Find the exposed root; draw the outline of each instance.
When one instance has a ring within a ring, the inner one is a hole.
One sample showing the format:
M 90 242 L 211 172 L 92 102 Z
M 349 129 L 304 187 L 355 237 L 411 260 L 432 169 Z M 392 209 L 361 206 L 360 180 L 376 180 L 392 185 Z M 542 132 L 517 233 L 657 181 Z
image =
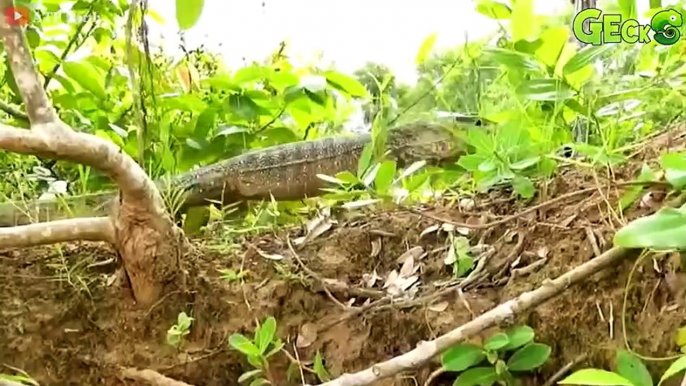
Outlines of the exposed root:
M 0 228 L 0 249 L 11 248 L 18 248 L 74 241 L 104 241 L 110 243 L 114 242 L 114 229 L 110 217 L 92 217 L 90 218 L 80 218 L 54 221 L 50 222 L 33 224 L 8 228 Z

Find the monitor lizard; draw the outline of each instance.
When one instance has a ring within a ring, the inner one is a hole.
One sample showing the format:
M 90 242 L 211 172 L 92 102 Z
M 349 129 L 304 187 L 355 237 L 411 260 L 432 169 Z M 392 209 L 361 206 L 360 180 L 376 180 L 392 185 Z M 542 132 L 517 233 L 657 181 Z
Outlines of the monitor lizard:
M 332 176 L 342 171 L 355 172 L 363 149 L 372 139 L 370 133 L 353 137 L 327 138 L 317 140 L 296 142 L 250 151 L 223 161 L 181 174 L 170 179 L 155 181 L 162 192 L 174 189 L 184 192 L 180 208 L 182 212 L 191 207 L 207 205 L 212 200 L 227 203 L 239 201 L 268 199 L 272 196 L 277 200 L 292 200 L 321 195 L 321 188 L 331 186 L 316 175 L 321 174 Z M 466 150 L 460 131 L 441 124 L 421 122 L 414 122 L 389 130 L 386 148 L 391 158 L 396 160 L 401 167 L 415 161 L 424 160 L 431 164 L 454 160 Z M 12 226 L 78 216 L 103 216 L 108 214 L 116 192 L 110 191 L 99 193 L 23 203 L 11 202 L 0 205 L 0 226 Z

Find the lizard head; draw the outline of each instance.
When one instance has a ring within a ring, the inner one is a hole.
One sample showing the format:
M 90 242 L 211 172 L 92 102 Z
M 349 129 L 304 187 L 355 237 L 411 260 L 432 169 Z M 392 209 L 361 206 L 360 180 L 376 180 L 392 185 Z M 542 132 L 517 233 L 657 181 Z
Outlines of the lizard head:
M 389 139 L 388 147 L 401 164 L 407 163 L 411 160 L 424 160 L 431 164 L 437 164 L 449 161 L 456 161 L 459 156 L 464 155 L 466 151 L 465 142 L 459 131 L 452 129 L 447 126 L 434 123 L 420 122 L 405 125 L 392 129 L 394 133 Z

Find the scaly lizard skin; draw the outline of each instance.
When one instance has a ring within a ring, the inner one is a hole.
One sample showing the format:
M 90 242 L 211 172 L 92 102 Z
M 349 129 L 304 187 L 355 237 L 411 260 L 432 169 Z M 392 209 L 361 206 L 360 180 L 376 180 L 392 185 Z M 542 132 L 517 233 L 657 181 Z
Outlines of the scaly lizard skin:
M 157 185 L 163 192 L 170 188 L 175 190 L 180 189 L 186 193 L 181 206 L 182 212 L 189 207 L 207 205 L 209 200 L 220 200 L 226 204 L 237 201 L 269 199 L 271 194 L 276 200 L 291 200 L 320 195 L 328 183 L 316 176 L 320 174 L 332 176 L 343 171 L 355 172 L 364 146 L 371 142 L 371 135 L 343 138 L 330 138 L 292 143 L 256 150 L 174 177 L 168 182 L 157 181 Z M 464 143 L 458 133 L 444 126 L 421 122 L 389 130 L 386 147 L 390 154 L 390 158 L 396 159 L 401 166 L 415 161 L 424 160 L 432 164 L 455 159 L 466 151 Z M 107 215 L 116 193 L 107 192 L 48 201 L 41 201 L 30 203 L 24 211 L 20 209 L 25 204 L 9 203 L 0 205 L 0 226 L 13 226 L 39 221 L 46 221 L 75 216 L 92 216 Z

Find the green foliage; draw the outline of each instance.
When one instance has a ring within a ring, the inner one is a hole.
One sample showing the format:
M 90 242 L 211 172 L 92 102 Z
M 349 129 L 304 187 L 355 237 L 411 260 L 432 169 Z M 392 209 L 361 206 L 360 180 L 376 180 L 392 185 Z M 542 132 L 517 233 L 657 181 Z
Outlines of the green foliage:
M 497 382 L 508 385 L 514 385 L 516 381 L 513 373 L 520 373 L 532 371 L 542 366 L 550 356 L 551 348 L 544 344 L 534 342 L 535 331 L 527 326 L 517 326 L 505 332 L 497 333 L 489 337 L 482 347 L 472 344 L 459 344 L 445 351 L 440 358 L 444 371 L 459 373 L 453 385 L 467 386 L 486 385 L 492 385 Z
M 190 328 L 194 319 L 190 317 L 184 312 L 180 312 L 177 317 L 177 323 L 171 326 L 167 333 L 166 337 L 167 343 L 173 347 L 179 348 L 185 336 L 190 333 Z
M 276 330 L 277 326 L 275 318 L 269 316 L 255 331 L 253 340 L 241 334 L 234 334 L 229 337 L 229 345 L 234 349 L 246 355 L 248 363 L 256 369 L 244 373 L 239 379 L 240 383 L 253 379 L 251 385 L 262 384 L 270 384 L 269 363 L 268 359 L 280 351 L 284 345 L 280 339 L 276 338 Z
M 616 368 L 615 372 L 598 369 L 590 368 L 579 370 L 573 373 L 564 379 L 558 382 L 558 384 L 600 386 L 604 385 L 633 386 L 651 386 L 655 385 L 652 377 L 643 363 L 638 357 L 631 353 L 620 349 L 616 354 L 615 360 Z M 661 377 L 658 386 L 668 379 L 686 370 L 686 357 L 682 356 L 671 364 Z
M 201 15 L 204 4 L 204 0 L 176 0 L 176 19 L 181 30 L 186 30 L 192 28 L 197 22 Z

